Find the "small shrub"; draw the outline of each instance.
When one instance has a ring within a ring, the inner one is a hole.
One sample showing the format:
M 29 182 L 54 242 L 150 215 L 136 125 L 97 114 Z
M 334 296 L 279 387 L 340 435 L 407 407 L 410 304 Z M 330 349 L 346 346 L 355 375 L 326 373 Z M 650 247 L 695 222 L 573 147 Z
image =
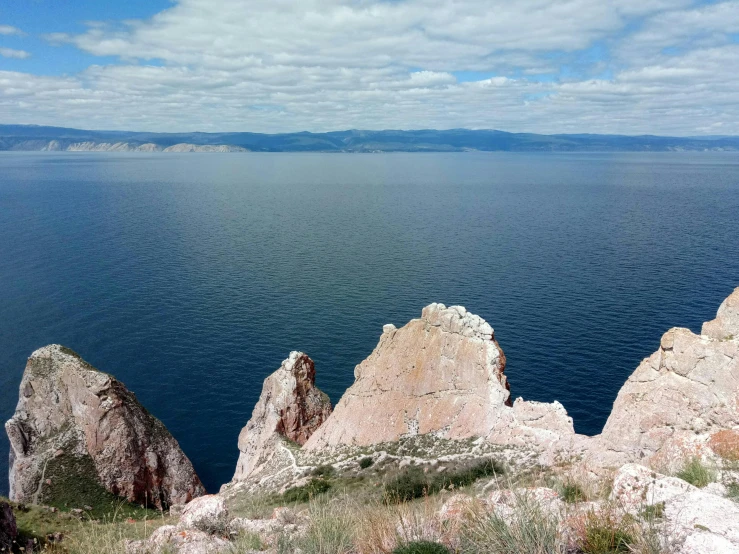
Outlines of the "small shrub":
M 560 494 L 564 502 L 571 504 L 586 501 L 586 496 L 581 486 L 573 481 L 565 481 L 560 487 Z
M 329 477 L 335 474 L 335 468 L 331 465 L 321 465 L 312 470 L 312 475 L 322 477 Z
M 609 512 L 598 512 L 590 511 L 586 516 L 578 545 L 580 550 L 584 554 L 614 554 L 631 552 L 631 546 L 637 542 L 634 535 L 633 524 L 626 518 L 620 518 Z
M 524 495 L 517 496 L 512 516 L 504 517 L 496 512 L 488 514 L 476 514 L 463 529 L 461 535 L 462 553 L 467 554 L 565 554 L 565 545 L 558 532 L 559 522 L 557 516 L 544 512 L 539 504 Z
M 430 485 L 425 474 L 418 468 L 413 467 L 408 469 L 391 480 L 385 486 L 385 496 L 386 502 L 406 502 L 430 494 Z
M 331 489 L 331 484 L 328 480 L 321 478 L 314 478 L 305 485 L 291 488 L 285 491 L 283 495 L 283 501 L 291 503 L 303 503 L 307 502 L 321 494 L 326 492 Z
M 739 482 L 734 481 L 727 486 L 727 498 L 739 503 Z
M 359 462 L 359 467 L 362 469 L 366 469 L 370 467 L 374 464 L 374 462 L 373 458 L 369 457 L 363 457 Z
M 412 467 L 397 476 L 385 485 L 385 498 L 387 502 L 404 502 L 425 496 L 433 495 L 444 489 L 468 486 L 481 478 L 504 474 L 504 469 L 496 460 L 484 460 L 465 468 L 430 477 L 424 474 L 420 468 Z
M 442 544 L 437 542 L 427 541 L 414 541 L 402 545 L 393 550 L 393 554 L 450 554 L 449 549 Z
M 642 510 L 640 514 L 642 518 L 649 521 L 650 520 L 660 519 L 663 518 L 665 505 L 664 502 L 658 502 L 660 503 L 645 506 Z
M 679 478 L 699 488 L 703 488 L 717 479 L 714 471 L 703 463 L 700 459 L 696 457 L 690 460 L 676 475 Z

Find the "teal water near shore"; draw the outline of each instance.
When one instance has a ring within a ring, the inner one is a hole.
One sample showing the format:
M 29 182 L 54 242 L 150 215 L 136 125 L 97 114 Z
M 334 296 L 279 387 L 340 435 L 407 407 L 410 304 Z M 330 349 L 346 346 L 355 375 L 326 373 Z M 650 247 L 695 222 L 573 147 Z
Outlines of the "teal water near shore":
M 512 394 L 534 400 L 560 400 L 574 418 L 577 431 L 593 435 L 600 431 L 620 387 L 639 362 L 657 348 L 661 334 L 674 325 L 698 330 L 739 282 L 739 153 L 592 154 L 457 153 L 453 154 L 196 154 L 4 153 L 0 153 L 0 417 L 7 419 L 13 411 L 26 358 L 36 347 L 59 342 L 79 352 L 89 362 L 121 379 L 175 435 L 211 492 L 232 476 L 237 456 L 236 440 L 260 393 L 262 381 L 293 350 L 303 350 L 316 361 L 318 385 L 336 401 L 353 380 L 353 368 L 373 350 L 384 323 L 404 324 L 430 302 L 463 305 L 490 322 L 507 357 Z M 0 474 L 7 474 L 7 439 L 0 440 Z M 7 492 L 7 479 L 1 478 L 0 494 Z

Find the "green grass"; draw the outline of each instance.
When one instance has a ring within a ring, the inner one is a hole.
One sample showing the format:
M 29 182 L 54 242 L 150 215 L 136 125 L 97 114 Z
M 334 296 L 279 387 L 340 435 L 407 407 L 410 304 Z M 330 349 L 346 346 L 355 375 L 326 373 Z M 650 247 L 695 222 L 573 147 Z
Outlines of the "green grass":
M 582 554 L 615 554 L 632 552 L 632 545 L 636 545 L 636 538 L 631 523 L 625 518 L 619 518 L 608 512 L 597 512 L 592 511 L 587 514 L 582 535 L 580 539 L 579 550 Z
M 681 470 L 676 473 L 677 477 L 699 488 L 703 488 L 716 480 L 716 472 L 713 470 L 696 457 L 688 461 Z
M 386 483 L 384 493 L 385 501 L 389 503 L 405 502 L 418 498 L 435 494 L 444 489 L 457 488 L 469 486 L 479 479 L 486 477 L 504 475 L 504 469 L 497 461 L 490 459 L 479 461 L 469 466 L 459 469 L 432 476 L 425 474 L 420 468 L 412 467 L 407 469 Z
M 449 549 L 442 544 L 437 542 L 427 541 L 414 541 L 399 546 L 393 550 L 393 554 L 450 554 Z
M 567 481 L 559 486 L 559 492 L 564 502 L 571 504 L 586 501 L 586 495 L 580 485 L 572 481 Z
M 512 515 L 506 517 L 496 512 L 475 514 L 462 531 L 461 540 L 461 554 L 565 554 L 565 545 L 558 531 L 559 519 L 553 514 L 545 513 L 537 502 L 522 494 L 517 497 Z
M 369 457 L 365 457 L 359 460 L 359 467 L 362 469 L 367 469 L 372 466 L 374 462 L 373 458 Z
M 727 498 L 739 503 L 739 482 L 734 481 L 727 486 Z
M 329 491 L 332 487 L 331 482 L 323 478 L 313 478 L 306 484 L 301 486 L 289 488 L 282 496 L 283 500 L 288 503 L 304 503 L 309 501 L 316 497 Z

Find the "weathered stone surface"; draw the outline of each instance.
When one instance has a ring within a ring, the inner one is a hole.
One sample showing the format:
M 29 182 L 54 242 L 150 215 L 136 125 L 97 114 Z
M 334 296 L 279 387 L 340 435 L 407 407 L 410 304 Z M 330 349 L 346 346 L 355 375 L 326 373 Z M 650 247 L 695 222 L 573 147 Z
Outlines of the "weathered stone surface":
M 355 368 L 355 381 L 341 399 L 332 415 L 304 446 L 308 450 L 343 445 L 363 446 L 394 441 L 407 436 L 431 433 L 446 439 L 462 439 L 477 436 L 504 444 L 559 440 L 561 434 L 574 435 L 572 424 L 561 405 L 533 403 L 518 400 L 511 410 L 509 387 L 504 375 L 505 356 L 495 339 L 492 327 L 481 318 L 458 306 L 447 307 L 442 304 L 432 304 L 423 309 L 421 319 L 415 319 L 399 329 L 392 325 L 385 325 L 379 343 L 371 355 Z
M 679 551 L 681 554 L 739 552 L 739 504 L 726 499 L 699 490 L 695 490 L 676 497 L 667 501 L 663 511 L 664 517 L 670 526 L 671 531 L 680 541 L 684 541 Z
M 16 522 L 13 512 L 9 504 L 4 502 L 0 502 L 0 552 L 10 552 L 13 542 L 17 539 L 18 533 Z
M 221 533 L 225 532 L 229 519 L 229 513 L 224 499 L 217 495 L 207 495 L 195 499 L 186 506 L 177 525 L 178 529 L 194 529 L 208 533 Z
M 251 418 L 240 434 L 238 443 L 240 454 L 233 481 L 245 480 L 258 474 L 269 467 L 275 456 L 279 456 L 279 444 L 284 438 L 303 445 L 329 416 L 332 409 L 330 398 L 315 386 L 315 369 L 313 361 L 303 352 L 291 352 L 290 356 L 282 363 L 281 367 L 265 380 L 260 398 L 253 411 Z
M 698 491 L 696 487 L 678 478 L 665 476 L 646 467 L 636 464 L 626 464 L 619 469 L 614 477 L 611 499 L 624 509 L 631 512 L 637 512 L 648 506 L 663 503 L 687 492 Z
M 717 317 L 713 320 L 703 324 L 701 334 L 717 340 L 725 340 L 733 338 L 739 338 L 739 286 L 721 305 L 718 310 Z
M 687 329 L 674 328 L 663 335 L 659 350 L 642 362 L 620 391 L 601 435 L 593 442 L 588 457 L 590 464 L 617 466 L 629 462 L 637 462 L 672 471 L 674 463 L 683 464 L 686 456 L 699 455 L 702 448 L 698 435 L 708 436 L 722 431 L 739 429 L 739 338 L 718 340 L 707 336 L 696 335 Z M 722 305 L 720 329 L 726 330 L 737 295 L 737 291 Z
M 191 464 L 175 440 L 160 421 L 147 412 L 125 386 L 114 378 L 93 368 L 72 351 L 59 345 L 50 345 L 34 352 L 29 359 L 20 387 L 20 397 L 14 416 L 4 425 L 11 443 L 10 498 L 20 502 L 55 504 L 64 501 L 78 502 L 79 507 L 93 502 L 85 495 L 99 496 L 98 491 L 102 489 L 133 502 L 164 508 L 173 503 L 184 503 L 205 493 L 204 489 Z
M 205 532 L 193 529 L 182 529 L 167 524 L 157 529 L 148 540 L 132 541 L 126 541 L 125 548 L 127 554 L 217 554 L 232 551 L 232 545 L 222 538 Z

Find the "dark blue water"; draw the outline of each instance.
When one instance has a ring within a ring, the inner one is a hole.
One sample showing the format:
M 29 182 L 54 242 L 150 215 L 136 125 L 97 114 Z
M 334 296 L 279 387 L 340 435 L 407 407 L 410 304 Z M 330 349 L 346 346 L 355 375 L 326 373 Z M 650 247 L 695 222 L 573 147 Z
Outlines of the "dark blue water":
M 739 156 L 730 154 L 226 154 L 185 155 L 2 153 L 0 160 L 0 418 L 12 415 L 26 358 L 36 347 L 61 342 L 82 354 L 89 362 L 121 379 L 176 436 L 210 490 L 231 478 L 237 456 L 236 440 L 259 395 L 262 381 L 294 349 L 304 350 L 317 361 L 318 383 L 336 401 L 353 380 L 353 368 L 372 351 L 386 322 L 403 325 L 431 301 L 463 305 L 491 322 L 510 363 L 507 370 L 514 395 L 542 401 L 561 400 L 583 433 L 598 433 L 621 385 L 641 360 L 657 348 L 661 334 L 673 325 L 698 330 L 739 282 Z M 7 441 L 2 437 L 0 473 L 6 474 Z

